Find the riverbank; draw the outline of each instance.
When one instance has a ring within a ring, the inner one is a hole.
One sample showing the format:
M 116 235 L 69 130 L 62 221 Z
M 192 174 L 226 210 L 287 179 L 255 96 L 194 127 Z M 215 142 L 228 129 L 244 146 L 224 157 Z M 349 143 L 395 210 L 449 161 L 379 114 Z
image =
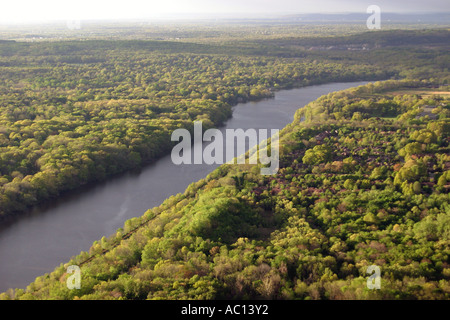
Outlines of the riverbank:
M 157 206 L 172 195 L 183 192 L 191 183 L 202 179 L 218 166 L 200 165 L 176 166 L 172 164 L 169 154 L 138 172 L 124 174 L 76 193 L 70 194 L 42 207 L 37 207 L 27 214 L 12 222 L 0 232 L 0 290 L 24 287 L 38 276 L 51 271 L 57 265 L 82 251 L 88 250 L 94 241 L 112 234 L 123 225 L 126 220 L 140 216 L 150 208 Z M 296 110 L 323 95 L 359 85 L 366 82 L 354 82 L 350 83 L 337 83 L 307 87 L 276 92 L 274 99 L 235 105 L 233 115 L 220 130 L 241 128 L 268 129 L 281 129 L 292 122 Z

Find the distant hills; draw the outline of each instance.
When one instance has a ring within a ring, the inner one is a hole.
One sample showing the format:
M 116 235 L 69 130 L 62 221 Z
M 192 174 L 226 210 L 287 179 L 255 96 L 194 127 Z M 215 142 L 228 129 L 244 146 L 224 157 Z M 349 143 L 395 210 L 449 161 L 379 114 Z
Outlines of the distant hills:
M 276 13 L 270 14 L 254 13 L 256 14 L 244 13 L 221 13 L 203 14 L 199 13 L 179 14 L 173 14 L 157 17 L 159 18 L 152 17 L 152 20 L 196 20 L 221 22 L 222 21 L 230 22 L 269 21 L 272 23 L 280 22 L 281 23 L 296 23 L 300 22 L 313 23 L 348 23 L 366 21 L 370 14 L 363 11 L 359 12 L 325 13 L 295 13 L 291 14 L 287 13 L 283 14 Z M 413 13 L 404 13 L 384 12 L 381 7 L 381 16 L 383 20 L 388 23 L 419 23 L 448 24 L 450 21 L 450 12 L 435 12 Z
M 427 23 L 448 24 L 450 21 L 450 13 L 410 13 L 406 14 L 398 13 L 381 13 L 382 20 L 389 23 Z M 325 14 L 316 13 L 318 14 L 300 14 L 286 15 L 281 18 L 284 19 L 299 22 L 297 21 L 308 22 L 355 22 L 364 21 L 368 18 L 368 13 L 347 13 Z

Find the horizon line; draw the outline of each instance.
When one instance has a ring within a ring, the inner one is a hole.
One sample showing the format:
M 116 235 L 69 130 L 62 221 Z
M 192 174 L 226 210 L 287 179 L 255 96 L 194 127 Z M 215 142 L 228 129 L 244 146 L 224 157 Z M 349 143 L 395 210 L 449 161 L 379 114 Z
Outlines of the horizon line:
M 266 20 L 287 19 L 290 17 L 316 15 L 328 16 L 339 15 L 352 15 L 357 14 L 363 16 L 367 15 L 367 13 L 352 11 L 343 11 L 341 12 L 321 12 L 271 13 L 246 13 L 226 12 L 222 13 L 218 12 L 206 13 L 202 12 L 194 13 L 168 13 L 145 17 L 137 17 L 133 18 L 127 17 L 111 17 L 78 19 L 56 18 L 38 19 L 18 20 L 0 21 L 0 25 L 15 25 L 38 24 L 50 24 L 71 21 L 98 22 L 142 22 L 151 20 L 155 21 L 174 20 L 191 20 L 200 19 L 204 21 L 213 20 L 250 20 L 259 19 Z M 420 11 L 402 12 L 391 11 L 381 13 L 385 15 L 412 16 L 447 15 L 450 15 L 450 11 L 445 12 L 439 11 L 430 11 L 426 12 Z

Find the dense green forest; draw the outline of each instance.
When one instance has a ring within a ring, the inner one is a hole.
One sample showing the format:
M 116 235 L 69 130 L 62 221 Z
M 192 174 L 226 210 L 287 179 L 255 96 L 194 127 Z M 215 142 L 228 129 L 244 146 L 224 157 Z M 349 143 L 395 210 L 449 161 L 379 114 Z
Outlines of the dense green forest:
M 148 210 L 142 217 L 131 219 L 115 234 L 95 242 L 89 252 L 84 252 L 56 268 L 54 272 L 38 278 L 26 288 L 3 294 L 1 298 L 32 299 L 239 299 L 259 298 L 280 299 L 448 299 L 450 295 L 450 267 L 448 260 L 450 252 L 449 157 L 450 101 L 448 92 L 444 94 L 420 87 L 428 83 L 421 81 L 396 81 L 390 80 L 329 94 L 311 103 L 297 112 L 295 121 L 281 132 L 280 171 L 274 176 L 260 176 L 258 165 L 223 165 L 204 179 L 192 184 L 185 192 L 167 199 L 161 206 Z M 366 289 L 366 268 L 374 263 L 382 269 L 381 290 Z M 81 265 L 82 289 L 67 290 L 67 265 Z M 423 89 L 430 94 L 416 94 Z
M 219 125 L 231 115 L 231 107 L 238 102 L 271 97 L 276 90 L 335 81 L 376 80 L 398 77 L 429 79 L 436 84 L 448 83 L 448 54 L 444 54 L 450 37 L 448 30 L 422 31 L 387 31 L 375 36 L 377 49 L 342 54 L 341 49 L 324 52 L 307 47 L 316 43 L 312 38 L 292 39 L 288 37 L 263 41 L 257 38 L 249 42 L 200 43 L 127 40 L 108 41 L 104 40 L 36 42 L 32 43 L 3 41 L 0 45 L 0 216 L 25 210 L 30 206 L 56 196 L 63 192 L 151 162 L 171 149 L 170 135 L 173 130 L 180 127 L 191 129 L 194 120 L 204 120 L 204 129 Z M 344 37 L 324 38 L 323 44 L 335 43 L 352 45 L 356 43 L 363 44 L 370 40 L 370 33 Z M 428 48 L 410 49 L 410 43 L 428 45 Z M 298 42 L 303 42 L 306 47 L 297 47 Z M 389 53 L 389 63 L 384 59 Z M 407 41 L 396 43 L 406 37 Z
M 257 165 L 223 165 L 204 179 L 192 184 L 184 193 L 169 198 L 160 206 L 148 210 L 143 216 L 126 221 L 122 229 L 95 242 L 90 250 L 57 267 L 52 273 L 39 277 L 25 289 L 16 289 L 0 295 L 0 299 L 253 299 L 449 299 L 450 291 L 449 142 L 449 30 L 442 30 L 391 31 L 319 38 L 291 36 L 231 42 L 205 42 L 106 40 L 35 42 L 0 41 L 0 216 L 23 211 L 28 207 L 84 185 L 151 162 L 171 149 L 170 136 L 173 130 L 181 127 L 192 130 L 194 121 L 202 119 L 204 129 L 218 126 L 231 115 L 232 106 L 239 102 L 272 97 L 276 90 L 336 81 L 396 79 L 377 82 L 322 97 L 297 112 L 295 121 L 282 130 L 280 171 L 274 176 L 261 176 Z M 366 268 L 377 264 L 382 270 L 382 290 L 366 289 Z M 67 265 L 80 265 L 82 273 L 82 289 L 69 290 L 66 286 Z
M 201 53 L 220 49 L 201 45 L 148 41 L 89 41 L 83 42 L 70 41 L 53 43 L 25 43 L 7 42 L 0 45 L 0 215 L 22 211 L 31 205 L 87 183 L 102 180 L 106 177 L 148 163 L 170 150 L 170 133 L 178 127 L 191 128 L 194 120 L 204 120 L 204 128 L 218 126 L 231 115 L 231 106 L 241 101 L 271 97 L 274 90 L 325 82 L 386 78 L 393 73 L 370 65 L 316 61 L 247 55 L 230 55 Z

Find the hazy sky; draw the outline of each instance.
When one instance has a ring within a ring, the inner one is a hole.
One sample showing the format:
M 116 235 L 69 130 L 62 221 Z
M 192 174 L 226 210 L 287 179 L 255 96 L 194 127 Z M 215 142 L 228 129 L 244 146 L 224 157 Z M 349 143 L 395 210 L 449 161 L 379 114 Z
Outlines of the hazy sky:
M 232 13 L 242 16 L 247 16 L 263 14 L 337 12 L 358 12 L 365 13 L 368 5 L 378 5 L 385 12 L 450 12 L 450 0 L 333 0 L 191 0 L 62 0 L 0 0 L 0 23 L 37 20 L 96 19 L 127 19 L 163 17 L 171 14 L 212 13 L 218 13 L 225 14 Z

